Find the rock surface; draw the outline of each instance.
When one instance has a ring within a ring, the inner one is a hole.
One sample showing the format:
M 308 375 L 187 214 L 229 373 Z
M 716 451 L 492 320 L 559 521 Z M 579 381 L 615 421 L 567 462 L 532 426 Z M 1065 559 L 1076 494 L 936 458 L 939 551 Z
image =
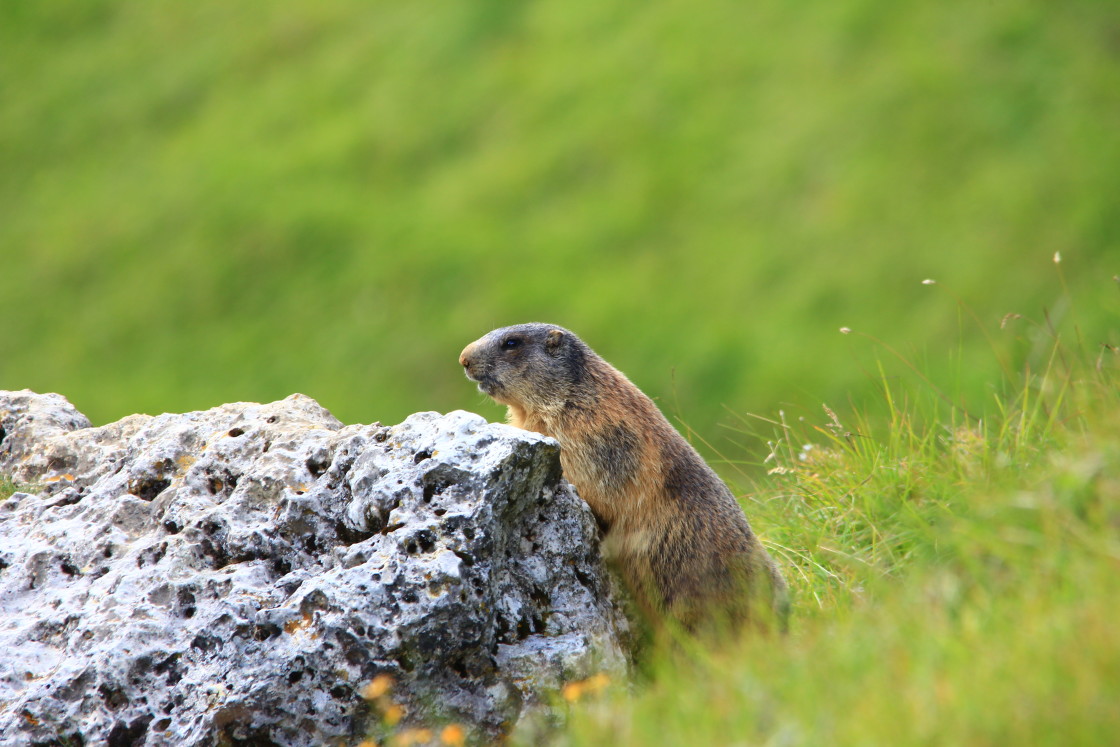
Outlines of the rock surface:
M 398 426 L 343 425 L 312 400 L 299 394 L 271 404 L 238 403 L 186 414 L 136 415 L 96 429 L 61 396 L 0 391 L 0 472 L 22 486 L 0 509 L 0 744 L 89 745 L 338 744 L 360 737 L 375 719 L 360 689 L 378 674 L 390 674 L 407 724 L 461 723 L 476 740 L 489 740 L 509 730 L 525 709 L 562 681 L 625 668 L 626 623 L 598 554 L 597 528 L 588 508 L 561 479 L 556 442 L 463 412 L 415 414 Z

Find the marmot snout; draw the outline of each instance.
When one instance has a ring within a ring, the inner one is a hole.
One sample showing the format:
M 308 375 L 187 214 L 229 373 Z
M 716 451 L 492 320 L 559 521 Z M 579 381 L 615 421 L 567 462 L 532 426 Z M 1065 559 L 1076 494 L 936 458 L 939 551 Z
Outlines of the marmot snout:
M 555 325 L 531 323 L 497 329 L 464 348 L 459 360 L 468 378 L 478 383 L 479 390 L 507 407 L 510 424 L 550 436 L 560 442 L 562 470 L 605 528 L 603 552 L 618 568 L 637 600 L 655 621 L 667 615 L 691 630 L 708 619 L 722 618 L 734 623 L 775 620 L 783 627 L 788 608 L 786 585 L 775 564 L 759 542 L 732 493 L 645 394 L 571 332 Z

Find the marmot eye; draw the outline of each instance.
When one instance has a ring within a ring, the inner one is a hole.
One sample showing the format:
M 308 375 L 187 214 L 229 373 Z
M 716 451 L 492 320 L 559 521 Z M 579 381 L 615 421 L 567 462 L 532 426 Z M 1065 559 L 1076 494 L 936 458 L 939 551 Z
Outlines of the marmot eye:
M 507 350 L 516 348 L 520 345 L 521 341 L 516 338 L 509 338 L 502 343 L 502 347 Z

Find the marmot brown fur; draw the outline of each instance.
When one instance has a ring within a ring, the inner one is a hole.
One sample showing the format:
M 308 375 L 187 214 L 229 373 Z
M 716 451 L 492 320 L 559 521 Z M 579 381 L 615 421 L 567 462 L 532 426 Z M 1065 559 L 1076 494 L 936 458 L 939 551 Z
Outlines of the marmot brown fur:
M 662 414 L 654 403 L 622 374 L 593 351 L 572 332 L 554 325 L 531 323 L 497 329 L 465 347 L 459 359 L 468 378 L 478 383 L 479 389 L 507 408 L 510 424 L 553 437 L 560 443 L 562 471 L 605 528 L 603 553 L 618 568 L 639 603 L 655 625 L 667 617 L 691 630 L 709 621 L 775 623 L 784 628 L 788 607 L 787 587 L 773 560 L 761 545 L 730 490 Z

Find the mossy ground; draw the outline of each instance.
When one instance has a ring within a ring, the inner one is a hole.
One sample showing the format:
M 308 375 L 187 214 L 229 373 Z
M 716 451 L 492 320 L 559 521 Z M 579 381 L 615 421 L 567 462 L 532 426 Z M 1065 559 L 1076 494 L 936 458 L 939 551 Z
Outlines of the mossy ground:
M 6 499 L 18 490 L 19 486 L 4 475 L 0 475 L 0 500 Z

